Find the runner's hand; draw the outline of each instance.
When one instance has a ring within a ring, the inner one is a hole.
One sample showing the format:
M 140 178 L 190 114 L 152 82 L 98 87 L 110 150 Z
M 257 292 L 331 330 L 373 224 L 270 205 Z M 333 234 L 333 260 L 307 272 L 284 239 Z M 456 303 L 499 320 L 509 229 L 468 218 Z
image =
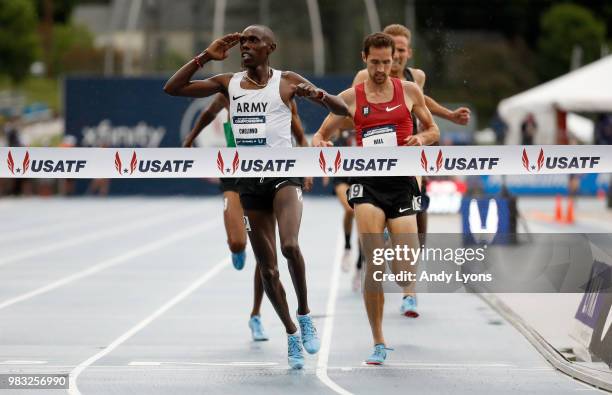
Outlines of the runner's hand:
M 312 139 L 312 146 L 315 147 L 329 147 L 333 146 L 333 143 L 322 138 L 319 133 L 315 133 Z
M 187 148 L 192 147 L 193 141 L 195 139 L 193 139 L 190 134 L 184 141 L 182 147 Z
M 213 41 L 205 51 L 209 57 L 213 60 L 223 60 L 227 58 L 229 50 L 237 44 L 238 44 L 240 39 L 241 35 L 240 33 L 233 33 L 224 36 L 220 38 Z
M 296 95 L 300 97 L 315 98 L 319 96 L 320 94 L 320 90 L 315 87 L 314 85 L 307 83 L 301 83 L 297 85 L 298 86 L 292 85 L 292 87 Z
M 465 125 L 469 122 L 471 113 L 469 109 L 465 107 L 460 107 L 452 112 L 451 117 L 452 122 L 457 123 L 455 124 Z
M 304 190 L 307 192 L 311 191 L 313 184 L 313 177 L 305 177 L 304 180 Z
M 407 146 L 420 146 L 424 145 L 422 137 L 417 134 L 418 135 L 412 135 L 406 138 L 405 141 Z

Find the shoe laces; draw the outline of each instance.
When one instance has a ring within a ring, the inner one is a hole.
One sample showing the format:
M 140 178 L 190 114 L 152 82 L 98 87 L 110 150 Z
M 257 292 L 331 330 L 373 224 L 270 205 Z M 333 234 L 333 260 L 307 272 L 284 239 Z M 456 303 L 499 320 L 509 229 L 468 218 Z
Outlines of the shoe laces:
M 391 348 L 386 348 L 384 344 L 376 344 L 374 350 L 374 356 L 382 358 L 386 355 L 386 351 L 392 351 L 395 349 Z
M 310 337 L 315 336 L 316 332 L 316 329 L 313 324 L 311 319 L 307 317 L 301 320 L 300 321 L 302 333 L 302 336 L 306 337 Z
M 297 356 L 301 354 L 301 349 L 300 344 L 299 337 L 295 336 L 291 336 L 289 337 L 288 346 L 288 352 L 289 356 Z

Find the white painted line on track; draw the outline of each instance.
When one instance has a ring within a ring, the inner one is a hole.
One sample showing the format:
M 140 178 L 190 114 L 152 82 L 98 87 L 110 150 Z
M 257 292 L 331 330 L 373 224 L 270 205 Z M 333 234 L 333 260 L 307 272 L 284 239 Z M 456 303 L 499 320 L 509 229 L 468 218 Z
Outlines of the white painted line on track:
M 133 361 L 128 364 L 128 366 L 160 366 L 164 365 L 181 366 L 212 366 L 235 367 L 267 367 L 276 366 L 279 364 L 275 362 L 258 362 L 248 361 L 226 362 L 197 362 L 175 361 Z
M 22 360 L 5 360 L 7 361 L 0 362 L 0 365 L 36 365 L 47 364 L 47 361 L 42 361 Z
M 192 207 L 188 209 L 179 211 L 179 214 L 175 211 L 171 211 L 152 217 L 148 217 L 141 221 L 133 221 L 129 223 L 123 223 L 118 226 L 101 230 L 67 240 L 56 242 L 39 247 L 30 248 L 26 251 L 5 257 L 0 260 L 0 266 L 24 259 L 85 243 L 134 231 L 134 230 L 146 227 L 187 216 L 194 216 L 194 211 Z
M 135 248 L 131 248 L 128 252 L 121 254 L 101 262 L 84 270 L 72 274 L 39 288 L 4 301 L 0 303 L 0 310 L 7 307 L 45 293 L 75 281 L 92 275 L 108 268 L 121 264 L 145 254 L 158 250 L 172 243 L 185 238 L 191 237 L 197 234 L 220 226 L 220 222 L 216 220 L 210 222 L 191 227 L 174 233 L 170 236 L 152 241 Z
M 201 286 L 221 272 L 225 268 L 230 265 L 229 257 L 219 262 L 201 276 L 186 288 L 171 299 L 150 315 L 144 319 L 117 338 L 102 350 L 78 365 L 70 372 L 69 385 L 69 394 L 77 395 L 81 394 L 77 385 L 77 380 L 80 374 L 88 367 L 111 352 L 131 337 L 137 333 L 178 303 L 196 290 Z
M 333 270 L 331 278 L 324 323 L 324 329 L 321 341 L 321 347 L 318 354 L 316 373 L 317 378 L 332 390 L 337 393 L 343 395 L 352 395 L 352 393 L 344 389 L 328 377 L 328 364 L 334 325 L 334 317 L 338 290 L 339 286 L 342 256 L 343 252 L 343 235 L 340 231 L 336 247 L 336 252 L 333 263 Z
M 45 224 L 35 224 L 27 228 L 14 231 L 7 231 L 0 234 L 0 245 L 5 244 L 17 240 L 24 239 L 32 243 L 32 238 L 65 231 L 81 227 L 85 221 L 84 220 L 85 211 L 66 218 L 65 216 L 61 221 L 57 221 Z M 88 224 L 105 225 L 110 222 L 115 221 L 121 218 L 121 222 L 131 221 L 132 217 L 125 218 L 124 215 L 135 212 L 132 208 L 126 207 L 125 209 L 119 210 L 113 210 L 113 218 L 105 215 L 92 220 L 87 220 Z M 154 214 L 154 210 L 143 210 L 143 212 L 137 214 L 134 219 L 140 216 L 148 217 Z M 165 212 L 164 208 L 168 206 L 157 206 L 156 209 L 159 212 Z

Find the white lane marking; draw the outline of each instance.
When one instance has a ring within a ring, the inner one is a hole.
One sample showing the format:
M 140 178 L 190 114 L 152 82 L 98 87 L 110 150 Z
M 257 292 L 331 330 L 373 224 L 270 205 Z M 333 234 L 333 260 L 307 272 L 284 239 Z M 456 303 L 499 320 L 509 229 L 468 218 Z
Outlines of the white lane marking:
M 336 252 L 333 263 L 333 270 L 331 278 L 324 322 L 324 329 L 321 341 L 321 347 L 319 351 L 316 370 L 316 376 L 327 386 L 336 393 L 343 395 L 352 395 L 352 393 L 344 389 L 329 378 L 327 371 L 333 331 L 335 310 L 340 277 L 341 264 L 343 253 L 343 234 L 340 232 L 337 243 Z
M 601 334 L 600 341 L 603 341 L 604 338 L 608 332 L 612 323 L 612 306 L 608 312 L 607 317 L 604 324 Z
M 196 290 L 205 283 L 217 275 L 225 268 L 230 265 L 229 257 L 219 262 L 190 285 L 167 302 L 150 315 L 124 333 L 99 352 L 81 363 L 70 372 L 69 385 L 69 394 L 81 394 L 77 385 L 77 380 L 80 374 L 88 367 L 111 352 L 131 337 L 137 333 L 178 303 Z
M 130 251 L 121 254 L 103 261 L 86 269 L 60 279 L 42 287 L 33 290 L 4 301 L 0 303 L 0 310 L 7 307 L 50 291 L 75 281 L 92 275 L 106 269 L 126 262 L 140 256 L 160 249 L 174 242 L 217 227 L 220 223 L 216 220 L 208 223 L 190 227 L 164 238 L 158 239 L 135 248 L 130 248 Z
M 105 238 L 119 235 L 125 233 L 131 232 L 137 229 L 153 225 L 164 222 L 168 220 L 177 219 L 184 216 L 193 216 L 194 213 L 192 208 L 179 211 L 178 215 L 176 211 L 169 210 L 165 213 L 152 217 L 148 217 L 142 221 L 132 221 L 127 224 L 122 224 L 119 226 L 108 228 L 71 239 L 52 243 L 36 248 L 31 248 L 23 252 L 19 253 L 0 259 L 0 266 L 24 259 L 74 246 L 83 243 L 90 242 Z
M 46 223 L 40 224 L 33 224 L 27 228 L 14 231 L 8 231 L 0 234 L 0 245 L 21 239 L 25 239 L 31 243 L 33 237 L 43 236 L 76 228 L 82 227 L 84 222 L 83 219 L 85 215 L 90 213 L 84 211 L 71 216 L 62 218 L 62 221 L 57 221 L 50 224 Z M 94 223 L 98 225 L 103 225 L 121 218 L 123 223 L 133 218 L 122 218 L 125 214 L 134 213 L 133 208 L 127 207 L 125 209 L 119 210 L 113 210 L 113 217 L 103 216 L 87 221 L 90 224 Z M 148 217 L 155 213 L 155 210 L 159 210 L 159 212 L 164 212 L 164 206 L 157 206 L 154 210 L 146 210 L 136 215 L 134 219 L 140 216 Z M 150 203 L 147 207 L 152 205 Z
M 163 365 L 182 366 L 215 366 L 238 367 L 265 367 L 276 366 L 279 364 L 275 362 L 258 362 L 248 361 L 226 362 L 208 362 L 164 361 L 133 361 L 128 364 L 128 366 L 159 366 Z
M 517 368 L 517 366 L 512 364 L 504 363 L 460 363 L 462 362 L 454 363 L 442 363 L 434 362 L 430 363 L 416 362 L 386 362 L 384 366 L 410 367 L 421 368 L 429 367 L 438 368 L 484 368 Z M 537 369 L 541 369 L 538 367 L 536 368 L 527 368 L 530 370 Z M 361 365 L 368 366 L 364 361 Z
M 32 360 L 34 361 L 28 360 L 5 360 L 7 361 L 0 362 L 0 365 L 36 365 L 47 364 L 47 361 L 40 361 Z

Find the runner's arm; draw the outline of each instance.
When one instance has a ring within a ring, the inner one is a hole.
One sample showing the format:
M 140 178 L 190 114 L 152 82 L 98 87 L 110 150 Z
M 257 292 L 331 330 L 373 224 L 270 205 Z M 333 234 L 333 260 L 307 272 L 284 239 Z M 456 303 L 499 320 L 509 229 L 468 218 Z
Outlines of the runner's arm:
M 424 96 L 426 105 L 429 110 L 432 114 L 448 120 L 454 123 L 462 125 L 466 125 L 469 121 L 470 117 L 470 110 L 465 107 L 461 107 L 453 111 L 443 106 L 438 103 L 432 98 L 428 96 Z
M 284 72 L 285 76 L 290 83 L 295 86 L 294 91 L 294 95 L 301 97 L 304 97 L 316 103 L 318 103 L 328 108 L 329 111 L 335 114 L 345 116 L 351 115 L 350 114 L 347 106 L 340 96 L 332 95 L 317 87 L 303 77 L 296 73 L 292 72 Z
M 217 93 L 222 93 L 226 94 L 228 84 L 232 74 L 230 73 L 218 75 L 205 80 L 190 80 L 198 69 L 211 60 L 222 60 L 227 58 L 229 50 L 239 42 L 240 37 L 240 33 L 232 33 L 212 42 L 206 50 L 179 69 L 166 83 L 163 89 L 168 94 L 174 96 L 201 97 L 207 97 Z
M 415 114 L 422 126 L 422 130 L 417 134 L 409 136 L 406 140 L 407 145 L 412 146 L 431 145 L 439 141 L 439 130 L 433 119 L 432 115 L 426 105 L 424 96 L 420 88 L 415 83 L 409 82 L 403 82 L 404 91 L 407 93 L 412 100 L 413 104 L 412 112 Z
M 213 121 L 217 115 L 223 108 L 227 108 L 229 105 L 227 98 L 222 94 L 216 94 L 213 100 L 205 110 L 201 114 L 191 131 L 184 140 L 183 147 L 191 147 L 194 141 L 203 129 Z
M 304 129 L 299 116 L 297 107 L 297 103 L 292 99 L 290 103 L 290 107 L 292 115 L 291 126 L 291 130 L 294 137 L 298 146 L 303 147 L 308 147 L 309 145 L 307 138 L 306 140 Z
M 333 143 L 329 141 L 330 137 L 342 127 L 342 126 L 347 124 L 347 118 L 348 117 L 330 113 L 325 119 L 318 130 L 314 135 L 312 141 L 312 146 L 324 147 L 327 146 L 333 146 Z M 352 121 L 352 115 L 355 99 L 354 89 L 350 88 L 341 93 L 339 96 L 348 106 L 351 116 L 348 118 Z

